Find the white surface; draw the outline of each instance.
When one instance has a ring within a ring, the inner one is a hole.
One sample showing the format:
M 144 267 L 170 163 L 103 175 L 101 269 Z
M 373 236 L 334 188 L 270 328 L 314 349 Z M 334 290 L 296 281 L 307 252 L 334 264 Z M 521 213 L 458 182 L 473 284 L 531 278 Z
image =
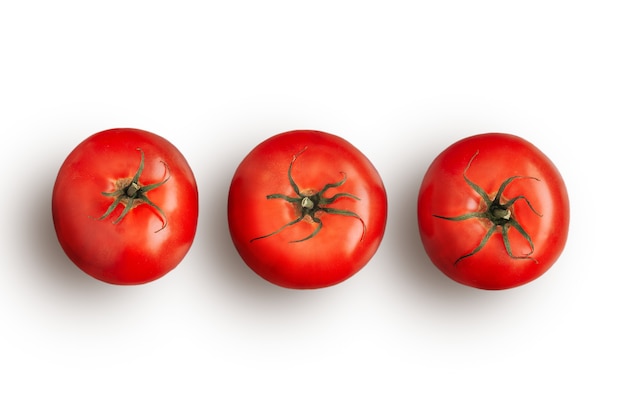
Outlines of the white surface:
M 316 416 L 323 415 L 423 415 L 434 416 L 623 415 L 625 383 L 624 294 L 624 158 L 617 146 L 624 138 L 626 83 L 624 7 L 617 1 L 275 1 L 37 1 L 3 2 L 0 12 L 0 124 L 3 186 L 0 297 L 1 415 L 134 416 L 160 412 L 164 415 Z M 376 256 L 361 273 L 337 287 L 311 292 L 288 291 L 264 282 L 243 265 L 229 240 L 225 209 L 228 186 L 237 164 L 254 145 L 273 134 L 302 127 L 323 130 L 345 137 L 363 151 L 377 167 L 387 186 L 390 212 L 386 236 Z M 569 243 L 557 264 L 539 280 L 513 291 L 487 292 L 463 287 L 442 276 L 426 259 L 416 230 L 415 201 L 421 178 L 431 160 L 452 141 L 487 131 L 511 132 L 532 141 L 557 164 L 569 187 L 572 216 Z M 106 285 L 84 275 L 61 253 L 50 218 L 50 192 L 61 161 L 84 137 L 110 127 L 141 127 L 167 137 L 187 156 L 202 193 L 198 235 L 188 256 L 174 272 L 150 285 L 129 288 Z

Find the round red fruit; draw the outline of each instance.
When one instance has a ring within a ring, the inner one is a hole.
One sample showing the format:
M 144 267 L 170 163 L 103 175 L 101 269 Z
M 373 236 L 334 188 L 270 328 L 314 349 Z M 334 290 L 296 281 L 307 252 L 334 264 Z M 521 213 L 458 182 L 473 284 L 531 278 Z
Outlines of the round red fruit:
M 463 284 L 477 288 L 495 290 L 516 287 L 529 282 L 544 274 L 560 256 L 567 240 L 569 223 L 569 201 L 565 184 L 555 165 L 537 147 L 520 137 L 501 133 L 489 133 L 470 137 L 454 143 L 435 158 L 425 175 L 418 196 L 417 212 L 420 235 L 427 254 L 435 265 L 446 275 Z
M 253 149 L 240 164 L 233 177 L 228 198 L 228 222 L 234 245 L 246 264 L 260 276 L 277 285 L 297 289 L 310 289 L 326 287 L 342 282 L 364 267 L 378 249 L 384 233 L 387 214 L 386 192 L 380 176 L 370 161 L 354 146 L 340 137 L 327 133 L 309 130 L 298 130 L 280 134 L 266 140 Z
M 67 256 L 82 270 L 95 278 L 113 284 L 140 284 L 152 281 L 164 275 L 178 265 L 187 253 L 195 236 L 198 213 L 198 193 L 195 178 L 186 160 L 174 145 L 158 135 L 138 129 L 120 128 L 96 133 L 79 144 L 68 156 L 60 168 L 52 193 L 52 215 L 58 239 Z

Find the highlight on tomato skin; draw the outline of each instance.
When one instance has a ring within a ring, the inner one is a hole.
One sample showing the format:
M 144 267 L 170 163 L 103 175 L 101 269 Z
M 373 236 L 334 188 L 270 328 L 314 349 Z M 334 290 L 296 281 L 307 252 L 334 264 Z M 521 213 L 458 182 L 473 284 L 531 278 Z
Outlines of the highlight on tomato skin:
M 378 249 L 384 234 L 387 216 L 387 197 L 382 179 L 368 158 L 348 141 L 332 134 L 311 130 L 295 130 L 276 135 L 258 144 L 241 162 L 234 173 L 228 194 L 228 224 L 233 243 L 244 262 L 257 274 L 268 281 L 282 287 L 294 289 L 316 289 L 336 285 L 354 275 L 366 265 Z
M 566 244 L 570 218 L 569 199 L 565 183 L 557 168 L 545 154 L 530 142 L 517 136 L 503 133 L 487 133 L 473 136 L 457 141 L 444 150 L 435 158 L 425 174 L 418 193 L 417 214 L 420 236 L 426 253 L 435 266 L 450 278 L 462 284 L 481 289 L 500 290 L 518 287 L 534 280 L 544 274 L 559 258 Z
M 139 129 L 117 128 L 96 133 L 78 144 L 61 165 L 52 191 L 52 216 L 58 240 L 66 255 L 83 271 L 94 278 L 111 284 L 124 285 L 142 284 L 156 280 L 174 269 L 186 255 L 195 237 L 198 215 L 198 191 L 194 175 L 185 158 L 173 144 L 156 134 Z

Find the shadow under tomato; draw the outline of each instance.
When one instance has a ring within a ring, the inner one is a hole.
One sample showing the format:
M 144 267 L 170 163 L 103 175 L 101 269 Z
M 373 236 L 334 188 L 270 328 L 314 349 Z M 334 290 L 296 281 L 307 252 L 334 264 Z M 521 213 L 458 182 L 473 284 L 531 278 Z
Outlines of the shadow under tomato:
M 199 190 L 212 190 L 208 192 L 200 192 L 200 213 L 196 238 L 194 245 L 194 255 L 201 253 L 201 274 L 207 297 L 215 297 L 216 292 L 220 294 L 221 299 L 227 299 L 233 315 L 242 314 L 246 317 L 261 314 L 262 317 L 287 317 L 310 308 L 314 310 L 332 297 L 332 287 L 315 290 L 296 290 L 284 288 L 271 283 L 260 277 L 246 265 L 233 244 L 229 230 L 227 211 L 227 198 L 232 177 L 239 163 L 249 150 L 245 146 L 247 139 L 238 138 L 229 142 L 239 144 L 240 149 L 232 148 L 223 150 L 219 164 L 199 166 L 196 172 Z
M 202 253 L 202 268 L 208 282 L 212 285 L 222 286 L 238 292 L 249 293 L 259 298 L 259 292 L 267 291 L 271 294 L 274 286 L 264 281 L 248 268 L 237 252 L 230 236 L 227 213 L 227 199 L 231 180 L 237 166 L 238 158 L 242 158 L 245 153 L 238 155 L 229 155 L 225 154 L 221 156 L 222 165 L 200 166 L 195 172 L 199 190 L 200 208 L 198 224 L 198 229 L 194 243 L 194 250 Z M 202 192 L 206 190 L 211 192 Z
M 83 292 L 99 291 L 104 284 L 85 274 L 66 256 L 57 239 L 51 212 L 51 202 L 52 190 L 57 171 L 55 167 L 46 167 L 45 172 L 37 173 L 42 178 L 49 178 L 50 181 L 39 183 L 39 189 L 32 190 L 27 195 L 32 199 L 24 204 L 24 212 L 20 213 L 19 219 L 26 219 L 20 229 L 23 233 L 21 237 L 21 242 L 26 249 L 20 252 L 24 259 L 19 259 L 19 263 L 31 263 L 31 274 L 36 275 L 37 283 L 46 286 L 54 293 Z
M 416 204 L 417 194 L 421 181 L 421 175 L 417 174 L 404 177 L 404 184 L 399 184 L 399 189 L 412 191 L 398 193 L 398 201 L 390 205 L 390 219 L 387 234 L 393 237 L 393 241 L 388 243 L 392 246 L 392 251 L 395 255 L 400 276 L 403 277 L 404 283 L 415 291 L 422 292 L 426 291 L 434 295 L 442 291 L 441 296 L 447 296 L 446 292 L 452 290 L 445 280 L 449 280 L 431 262 L 424 249 L 420 238 L 416 212 Z
M 397 268 L 398 284 L 402 289 L 401 293 L 408 297 L 414 297 L 416 301 L 428 304 L 446 305 L 456 309 L 458 305 L 469 309 L 473 303 L 481 303 L 485 296 L 489 297 L 484 291 L 462 285 L 452 280 L 436 268 L 427 255 L 421 241 L 417 220 L 417 197 L 425 171 L 438 151 L 430 144 L 424 149 L 417 148 L 415 154 L 407 153 L 403 159 L 398 158 L 394 160 L 394 169 L 405 174 L 396 176 L 394 184 L 390 184 L 389 190 L 390 202 L 390 211 L 385 243 L 391 246 L 391 251 L 395 258 L 395 267 Z
M 431 261 L 426 253 L 421 240 L 417 220 L 417 196 L 425 172 L 431 162 L 443 148 L 424 140 L 424 144 L 417 146 L 414 155 L 407 155 L 395 160 L 393 169 L 405 174 L 397 176 L 390 192 L 390 218 L 387 244 L 396 261 L 395 285 L 399 288 L 393 292 L 398 296 L 398 306 L 403 315 L 414 315 L 417 321 L 421 316 L 429 319 L 420 322 L 432 330 L 434 334 L 458 334 L 468 338 L 477 337 L 471 333 L 476 330 L 478 335 L 487 336 L 490 332 L 498 330 L 500 323 L 510 320 L 514 321 L 519 319 L 521 311 L 528 307 L 528 303 L 532 298 L 527 297 L 528 292 L 533 290 L 528 285 L 503 291 L 490 291 L 473 288 L 456 282 L 441 272 Z M 440 143 L 447 143 L 443 139 Z

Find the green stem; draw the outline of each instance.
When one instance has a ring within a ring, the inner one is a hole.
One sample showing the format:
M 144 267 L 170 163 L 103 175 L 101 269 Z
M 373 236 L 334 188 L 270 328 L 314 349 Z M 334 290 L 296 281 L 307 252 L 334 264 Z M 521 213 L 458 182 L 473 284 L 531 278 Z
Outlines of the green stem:
M 511 198 L 505 203 L 501 202 L 505 190 L 509 184 L 518 179 L 527 179 L 541 181 L 537 178 L 525 176 L 514 176 L 507 178 L 500 186 L 495 196 L 492 200 L 486 191 L 467 177 L 467 173 L 472 163 L 478 154 L 478 150 L 471 158 L 463 173 L 463 177 L 465 181 L 481 198 L 486 203 L 486 208 L 484 211 L 472 212 L 454 216 L 449 216 L 433 215 L 434 217 L 450 221 L 462 221 L 474 218 L 487 219 L 491 224 L 488 230 L 477 247 L 470 252 L 457 258 L 454 263 L 455 265 L 460 261 L 476 254 L 483 248 L 499 226 L 501 228 L 503 241 L 507 254 L 514 259 L 527 259 L 538 262 L 530 256 L 534 253 L 534 245 L 531 237 L 515 218 L 512 208 L 515 202 L 521 200 L 525 201 L 532 211 L 532 212 L 541 217 L 542 215 L 536 211 L 529 201 L 525 196 L 521 195 Z M 510 227 L 516 229 L 528 243 L 530 247 L 530 252 L 520 255 L 514 255 L 512 251 L 508 234 Z
M 162 161 L 166 169 L 167 177 L 161 182 L 145 185 L 140 184 L 139 180 L 144 168 L 144 151 L 140 148 L 136 148 L 141 154 L 140 164 L 138 169 L 132 178 L 126 181 L 117 181 L 118 187 L 114 192 L 102 192 L 102 195 L 115 199 L 109 206 L 103 215 L 98 220 L 102 220 L 111 215 L 118 205 L 122 204 L 124 207 L 121 214 L 112 223 L 117 224 L 123 220 L 130 211 L 140 204 L 146 204 L 155 209 L 162 219 L 163 224 L 161 228 L 154 232 L 162 231 L 167 225 L 167 218 L 163 210 L 149 199 L 147 193 L 165 184 L 169 179 L 169 169 L 166 163 Z
M 364 222 L 359 215 L 351 211 L 347 210 L 336 209 L 328 206 L 340 198 L 347 198 L 359 201 L 358 197 L 348 193 L 338 193 L 330 197 L 325 197 L 323 194 L 332 188 L 337 188 L 343 185 L 347 179 L 347 175 L 341 171 L 342 179 L 336 182 L 326 184 L 320 191 L 303 193 L 293 178 L 292 173 L 293 164 L 301 154 L 307 150 L 306 147 L 294 155 L 289 165 L 287 172 L 288 180 L 296 196 L 289 196 L 281 194 L 271 194 L 266 196 L 267 199 L 281 199 L 296 206 L 299 211 L 299 216 L 295 219 L 282 226 L 278 229 L 268 234 L 251 239 L 251 242 L 278 234 L 287 228 L 300 222 L 306 218 L 317 225 L 313 232 L 303 238 L 291 241 L 291 243 L 296 243 L 305 241 L 315 237 L 321 230 L 323 226 L 322 220 L 316 216 L 320 212 L 357 218 L 361 222 L 363 229 L 362 240 L 365 234 L 366 227 Z

